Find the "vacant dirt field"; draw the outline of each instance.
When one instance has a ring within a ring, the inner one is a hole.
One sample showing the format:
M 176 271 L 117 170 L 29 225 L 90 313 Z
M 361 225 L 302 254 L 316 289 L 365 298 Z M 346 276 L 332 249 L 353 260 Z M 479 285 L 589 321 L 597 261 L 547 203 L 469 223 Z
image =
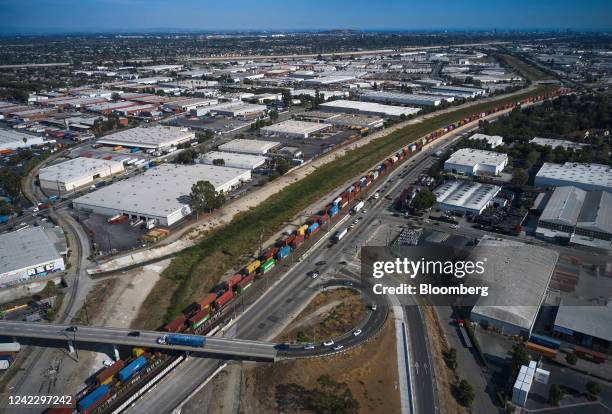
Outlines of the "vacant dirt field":
M 277 362 L 272 365 L 249 367 L 244 368 L 242 382 L 242 398 L 239 413 L 304 413 L 315 412 L 309 407 L 316 395 L 314 391 L 321 388 L 321 378 L 346 387 L 337 386 L 342 396 L 347 388 L 358 403 L 358 408 L 347 412 L 392 414 L 400 412 L 400 403 L 396 357 L 395 336 L 393 324 L 388 322 L 379 335 L 368 343 L 339 355 L 331 357 Z

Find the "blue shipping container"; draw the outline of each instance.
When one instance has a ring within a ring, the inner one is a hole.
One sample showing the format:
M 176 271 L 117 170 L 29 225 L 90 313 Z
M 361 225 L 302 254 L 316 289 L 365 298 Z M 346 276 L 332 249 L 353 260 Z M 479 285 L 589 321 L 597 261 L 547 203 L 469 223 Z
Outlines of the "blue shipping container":
M 136 153 L 140 152 L 140 148 L 133 148 L 129 151 L 132 153 Z
M 558 341 L 552 338 L 540 335 L 534 334 L 532 334 L 530 338 L 530 342 L 543 346 L 554 349 L 556 350 L 560 348 L 561 343 Z
M 109 390 L 109 385 L 104 384 L 93 391 L 78 402 L 77 407 L 79 412 L 83 412 L 91 407 L 103 397 L 108 394 Z
M 289 246 L 282 246 L 277 253 L 277 259 L 279 259 L 279 260 L 284 258 L 290 253 L 291 249 Z
M 168 334 L 166 340 L 167 344 L 172 345 L 180 345 L 196 347 L 203 347 L 205 343 L 205 337 L 201 336 L 190 335 L 176 334 Z
M 308 227 L 307 232 L 309 234 L 315 231 L 319 226 L 319 224 L 315 222 Z
M 137 372 L 143 368 L 146 364 L 146 360 L 144 356 L 140 356 L 134 360 L 124 368 L 119 371 L 118 377 L 121 382 L 124 382 L 128 380 Z
M 6 215 L 2 215 L 1 217 L 0 215 L 0 224 L 3 224 L 8 222 L 10 217 L 11 216 Z
M 331 217 L 335 216 L 338 212 L 338 207 L 337 205 L 333 205 L 327 212 L 330 217 Z

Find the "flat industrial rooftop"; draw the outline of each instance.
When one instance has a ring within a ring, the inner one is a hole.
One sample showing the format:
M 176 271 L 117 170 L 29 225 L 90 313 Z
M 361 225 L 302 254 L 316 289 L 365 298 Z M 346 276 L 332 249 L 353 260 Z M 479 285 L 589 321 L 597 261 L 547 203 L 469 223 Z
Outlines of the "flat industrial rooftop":
M 160 126 L 146 128 L 142 127 L 134 128 L 122 131 L 103 137 L 98 140 L 99 143 L 111 145 L 121 145 L 129 147 L 135 147 L 156 149 L 173 146 L 183 142 L 187 142 L 195 137 L 195 134 L 183 128 Z

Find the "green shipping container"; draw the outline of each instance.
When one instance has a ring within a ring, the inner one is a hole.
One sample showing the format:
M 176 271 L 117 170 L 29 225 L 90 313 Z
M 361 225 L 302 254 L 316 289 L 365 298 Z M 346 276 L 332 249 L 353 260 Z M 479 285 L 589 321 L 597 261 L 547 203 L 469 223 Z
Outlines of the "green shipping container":
M 240 293 L 241 294 L 251 286 L 253 282 L 251 282 L 249 283 L 243 287 L 239 289 L 238 293 Z
M 192 329 L 196 329 L 199 327 L 210 318 L 210 315 L 206 315 L 206 316 L 197 322 L 196 322 L 192 325 Z
M 263 263 L 262 267 L 261 265 L 262 273 L 266 273 L 272 268 L 275 266 L 275 259 L 272 258 Z

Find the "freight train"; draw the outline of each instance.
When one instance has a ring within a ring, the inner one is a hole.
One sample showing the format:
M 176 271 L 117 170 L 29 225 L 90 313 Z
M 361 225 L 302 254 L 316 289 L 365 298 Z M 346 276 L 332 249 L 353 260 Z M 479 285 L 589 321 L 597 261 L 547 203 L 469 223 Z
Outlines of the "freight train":
M 245 292 L 253 283 L 256 277 L 260 277 L 273 269 L 276 264 L 284 260 L 307 240 L 314 237 L 323 226 L 337 219 L 341 213 L 349 213 L 349 205 L 359 203 L 359 194 L 394 168 L 405 159 L 420 151 L 423 147 L 459 127 L 494 113 L 568 93 L 568 89 L 560 89 L 548 96 L 540 95 L 494 108 L 486 112 L 479 112 L 431 133 L 404 147 L 375 167 L 340 194 L 314 216 L 310 218 L 294 232 L 278 241 L 275 245 L 269 248 L 258 258 L 252 261 L 227 281 L 219 285 L 203 298 L 193 303 L 181 314 L 162 328 L 168 333 L 167 338 L 179 332 L 194 332 L 201 331 L 215 314 L 223 310 L 231 301 Z M 89 413 L 111 397 L 112 393 L 111 381 L 115 380 L 122 384 L 131 379 L 150 362 L 150 355 L 144 354 L 134 359 L 126 366 L 124 361 L 118 361 L 105 369 L 96 376 L 96 387 L 91 390 L 87 390 L 78 397 L 77 409 L 80 414 Z M 556 355 L 556 350 L 540 346 L 530 342 L 528 348 L 550 349 Z M 338 240 L 347 233 L 345 228 L 336 235 Z

